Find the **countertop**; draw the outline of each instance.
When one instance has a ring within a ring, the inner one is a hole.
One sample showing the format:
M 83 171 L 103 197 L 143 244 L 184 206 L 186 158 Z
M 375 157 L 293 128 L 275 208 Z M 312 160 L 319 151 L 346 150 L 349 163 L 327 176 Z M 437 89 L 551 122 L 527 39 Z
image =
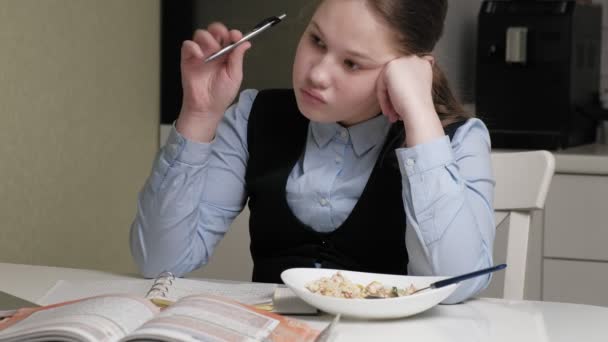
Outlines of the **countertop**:
M 604 175 L 608 176 L 608 144 L 597 144 L 582 145 L 562 150 L 550 151 L 555 157 L 555 174 L 570 174 L 593 175 Z M 509 149 L 493 149 L 492 152 L 520 152 L 529 150 Z
M 556 167 L 555 172 L 565 174 L 578 174 L 601 175 L 608 175 L 608 144 L 591 144 L 589 145 L 583 145 L 562 150 L 556 151 L 550 151 L 554 154 L 556 161 Z

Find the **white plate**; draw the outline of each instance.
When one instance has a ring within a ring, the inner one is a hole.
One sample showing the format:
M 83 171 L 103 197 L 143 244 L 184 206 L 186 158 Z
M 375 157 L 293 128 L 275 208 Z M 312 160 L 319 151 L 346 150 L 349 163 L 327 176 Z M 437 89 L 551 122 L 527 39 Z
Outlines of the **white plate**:
M 326 296 L 310 292 L 306 287 L 306 285 L 323 277 L 330 277 L 338 271 L 333 269 L 301 268 L 293 268 L 282 272 L 281 277 L 284 283 L 293 290 L 295 294 L 307 303 L 325 312 L 333 314 L 341 314 L 345 316 L 376 319 L 396 318 L 410 316 L 426 310 L 436 305 L 449 296 L 460 284 L 455 284 L 436 289 L 429 289 L 413 295 L 393 298 L 379 299 L 346 299 Z M 340 270 L 342 274 L 353 283 L 366 285 L 373 281 L 378 281 L 386 286 L 402 288 L 408 287 L 412 284 L 417 288 L 425 287 L 434 282 L 447 277 L 406 276 L 346 271 Z

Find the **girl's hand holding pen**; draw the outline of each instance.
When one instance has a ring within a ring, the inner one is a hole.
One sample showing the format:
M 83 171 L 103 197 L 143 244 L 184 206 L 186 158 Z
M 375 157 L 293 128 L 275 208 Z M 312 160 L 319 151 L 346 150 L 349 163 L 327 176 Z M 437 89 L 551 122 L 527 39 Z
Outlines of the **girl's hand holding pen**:
M 181 72 L 183 93 L 182 106 L 176 125 L 177 130 L 188 139 L 201 142 L 210 142 L 215 134 L 215 130 L 225 111 L 234 100 L 240 87 L 243 77 L 243 61 L 245 53 L 251 46 L 251 42 L 246 42 L 238 46 L 234 50 L 211 63 L 204 63 L 205 58 L 233 42 L 240 40 L 243 35 L 239 30 L 229 30 L 222 23 L 213 23 L 205 30 L 200 29 L 195 32 L 192 40 L 188 40 L 183 43 L 181 51 Z

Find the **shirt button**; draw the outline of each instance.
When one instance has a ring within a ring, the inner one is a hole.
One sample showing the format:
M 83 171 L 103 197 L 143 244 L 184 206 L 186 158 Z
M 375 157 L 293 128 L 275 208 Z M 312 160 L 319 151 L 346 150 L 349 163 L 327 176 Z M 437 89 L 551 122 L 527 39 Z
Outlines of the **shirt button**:
M 322 198 L 321 197 L 320 202 L 321 206 L 326 206 L 329 202 L 326 200 L 328 199 Z
M 406 163 L 408 166 L 412 166 L 415 165 L 415 160 L 411 158 L 408 158 L 406 161 Z
M 338 157 L 335 158 L 335 162 L 339 164 L 340 163 L 342 163 L 343 159 L 343 158 L 338 156 Z
M 342 130 L 340 134 L 342 138 L 345 138 L 345 140 L 348 136 L 348 132 L 346 130 Z

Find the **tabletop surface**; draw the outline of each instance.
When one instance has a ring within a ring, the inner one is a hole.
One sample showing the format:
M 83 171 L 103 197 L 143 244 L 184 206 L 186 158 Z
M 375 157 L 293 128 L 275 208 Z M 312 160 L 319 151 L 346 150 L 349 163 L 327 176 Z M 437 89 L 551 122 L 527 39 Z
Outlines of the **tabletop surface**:
M 451 305 L 440 305 L 415 316 L 401 319 L 372 321 L 343 318 L 338 327 L 336 341 L 404 341 L 413 338 L 420 341 L 539 341 L 608 341 L 608 308 L 604 307 L 562 303 L 526 301 L 511 301 L 499 299 L 480 298 L 467 301 L 463 304 Z M 67 280 L 73 282 L 89 280 L 134 279 L 138 275 L 124 275 L 88 270 L 27 265 L 0 263 L 0 290 L 36 303 L 59 280 Z M 302 316 L 296 317 L 320 328 L 326 326 L 331 317 L 323 316 Z
M 578 146 L 558 151 L 553 151 L 556 161 L 555 169 L 556 173 L 576 174 L 599 175 L 608 175 L 608 144 L 591 144 L 587 145 Z

